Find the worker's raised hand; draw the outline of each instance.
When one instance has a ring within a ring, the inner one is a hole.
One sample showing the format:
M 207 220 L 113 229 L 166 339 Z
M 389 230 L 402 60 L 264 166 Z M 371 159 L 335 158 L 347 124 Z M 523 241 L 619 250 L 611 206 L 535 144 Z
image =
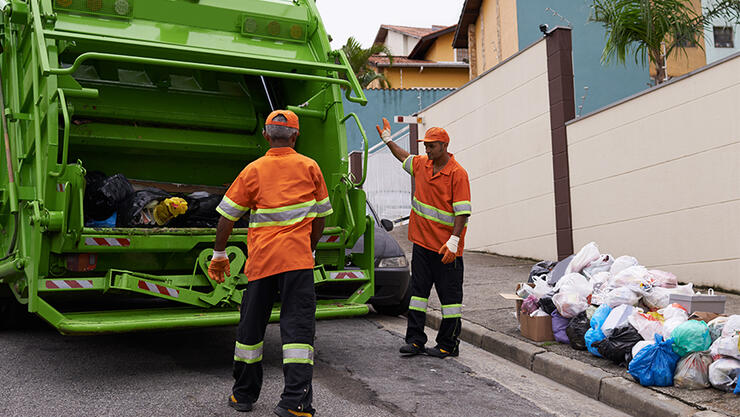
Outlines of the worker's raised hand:
M 391 129 L 389 121 L 385 118 L 383 118 L 383 129 L 381 129 L 379 125 L 376 125 L 376 128 L 383 142 L 387 144 L 390 140 L 391 136 Z
M 226 277 L 230 275 L 230 265 L 228 257 L 221 257 L 217 258 L 213 258 L 210 263 L 208 269 L 208 274 L 211 279 L 219 283 L 223 283 Z

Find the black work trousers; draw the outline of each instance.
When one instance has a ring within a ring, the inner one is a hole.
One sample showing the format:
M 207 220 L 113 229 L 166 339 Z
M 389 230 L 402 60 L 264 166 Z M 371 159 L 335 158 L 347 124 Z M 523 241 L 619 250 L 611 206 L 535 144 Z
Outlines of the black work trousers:
M 279 405 L 283 408 L 313 413 L 312 401 L 313 346 L 315 331 L 315 319 L 316 301 L 312 269 L 306 269 L 286 272 L 249 282 L 242 300 L 235 352 L 233 374 L 235 381 L 232 391 L 237 401 L 255 403 L 259 396 L 263 380 L 262 356 L 264 335 L 274 303 L 279 293 L 282 303 L 280 317 L 280 324 L 283 358 L 284 388 Z
M 408 323 L 405 341 L 422 346 L 428 341 L 424 331 L 427 305 L 432 286 L 434 285 L 442 306 L 442 312 L 443 318 L 436 338 L 437 346 L 449 352 L 457 351 L 459 344 L 459 336 L 461 329 L 461 314 L 463 294 L 463 257 L 458 257 L 450 264 L 441 263 L 442 255 L 414 243 L 412 255 L 411 301 L 408 313 Z

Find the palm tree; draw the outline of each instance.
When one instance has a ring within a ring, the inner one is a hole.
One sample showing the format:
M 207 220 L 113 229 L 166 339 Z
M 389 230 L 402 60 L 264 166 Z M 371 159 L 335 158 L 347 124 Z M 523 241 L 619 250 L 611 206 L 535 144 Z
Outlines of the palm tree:
M 369 48 L 362 48 L 361 44 L 353 37 L 349 37 L 346 43 L 342 48 L 348 59 L 353 71 L 361 84 L 362 88 L 366 88 L 372 81 L 378 80 L 381 88 L 391 88 L 390 82 L 386 78 L 384 74 L 378 73 L 369 65 L 369 59 L 372 55 L 383 54 L 389 58 L 390 65 L 392 65 L 392 56 L 390 51 L 385 45 L 378 43 Z
M 690 45 L 702 47 L 704 27 L 710 24 L 714 18 L 722 17 L 728 21 L 740 21 L 740 0 L 717 0 L 711 8 L 705 9 L 703 13 L 694 9 L 690 0 L 594 0 L 591 20 L 602 23 L 606 29 L 606 41 L 602 56 L 602 62 L 608 63 L 614 60 L 624 65 L 628 55 L 633 55 L 636 63 L 645 64 L 646 57 L 656 68 L 655 80 L 658 85 L 666 80 L 665 64 L 668 57 L 679 52 L 686 54 L 685 48 Z

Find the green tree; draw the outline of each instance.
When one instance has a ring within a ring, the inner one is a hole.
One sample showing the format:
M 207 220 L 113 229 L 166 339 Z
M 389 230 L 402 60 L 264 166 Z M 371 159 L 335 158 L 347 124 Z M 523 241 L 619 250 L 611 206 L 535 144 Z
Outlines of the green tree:
M 349 37 L 346 43 L 342 48 L 346 55 L 353 71 L 361 84 L 362 88 L 366 88 L 372 81 L 378 80 L 381 88 L 390 88 L 391 86 L 384 74 L 378 73 L 373 69 L 369 63 L 370 57 L 377 54 L 383 54 L 387 56 L 391 66 L 393 58 L 390 51 L 385 45 L 378 43 L 369 48 L 363 48 L 361 44 L 353 37 Z
M 701 11 L 694 10 L 691 0 L 594 0 L 591 20 L 602 23 L 606 30 L 606 40 L 602 56 L 602 62 L 609 63 L 615 60 L 623 65 L 631 54 L 637 63 L 645 65 L 646 59 L 654 65 L 657 71 L 655 78 L 657 84 L 666 81 L 665 64 L 668 57 L 679 52 L 686 54 L 685 48 L 694 45 L 702 48 L 704 28 L 710 25 L 715 18 L 722 18 L 729 22 L 740 22 L 740 0 L 715 0 L 712 6 Z

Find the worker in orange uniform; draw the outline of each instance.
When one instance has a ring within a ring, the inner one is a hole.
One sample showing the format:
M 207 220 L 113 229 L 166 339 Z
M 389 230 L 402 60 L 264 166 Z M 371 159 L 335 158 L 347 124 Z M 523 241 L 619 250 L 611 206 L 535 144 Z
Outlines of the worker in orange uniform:
M 280 324 L 283 357 L 284 389 L 274 413 L 282 417 L 313 416 L 315 411 L 312 407 L 312 375 L 313 369 L 316 301 L 313 275 L 314 259 L 312 253 L 322 234 L 326 217 L 332 213 L 326 185 L 316 161 L 295 152 L 294 147 L 299 134 L 299 119 L 292 111 L 277 110 L 271 113 L 266 120 L 263 135 L 270 145 L 266 155 L 247 165 L 232 184 L 216 210 L 222 215 L 219 221 L 213 255 L 208 271 L 210 278 L 221 283 L 231 270 L 225 248 L 235 222 L 249 211 L 248 256 L 245 271 L 248 281 L 242 302 L 235 349 L 233 374 L 235 381 L 228 405 L 239 411 L 250 411 L 259 396 L 263 380 L 263 339 L 273 305 L 279 293 L 281 301 Z
M 447 150 L 450 138 L 443 128 L 433 127 L 426 131 L 424 138 L 418 142 L 424 142 L 426 156 L 410 154 L 392 141 L 390 125 L 387 119 L 383 118 L 383 129 L 376 126 L 381 137 L 395 157 L 402 162 L 403 169 L 414 177 L 415 190 L 409 222 L 408 237 L 413 244 L 411 292 L 405 345 L 399 349 L 402 354 L 410 356 L 422 353 L 441 358 L 459 355 L 459 335 L 461 331 L 461 322 L 463 291 L 463 249 L 468 217 L 471 213 L 470 190 L 468 174 Z M 433 348 L 425 349 L 427 338 L 424 331 L 426 311 L 430 292 L 434 284 L 442 306 L 442 322 Z

